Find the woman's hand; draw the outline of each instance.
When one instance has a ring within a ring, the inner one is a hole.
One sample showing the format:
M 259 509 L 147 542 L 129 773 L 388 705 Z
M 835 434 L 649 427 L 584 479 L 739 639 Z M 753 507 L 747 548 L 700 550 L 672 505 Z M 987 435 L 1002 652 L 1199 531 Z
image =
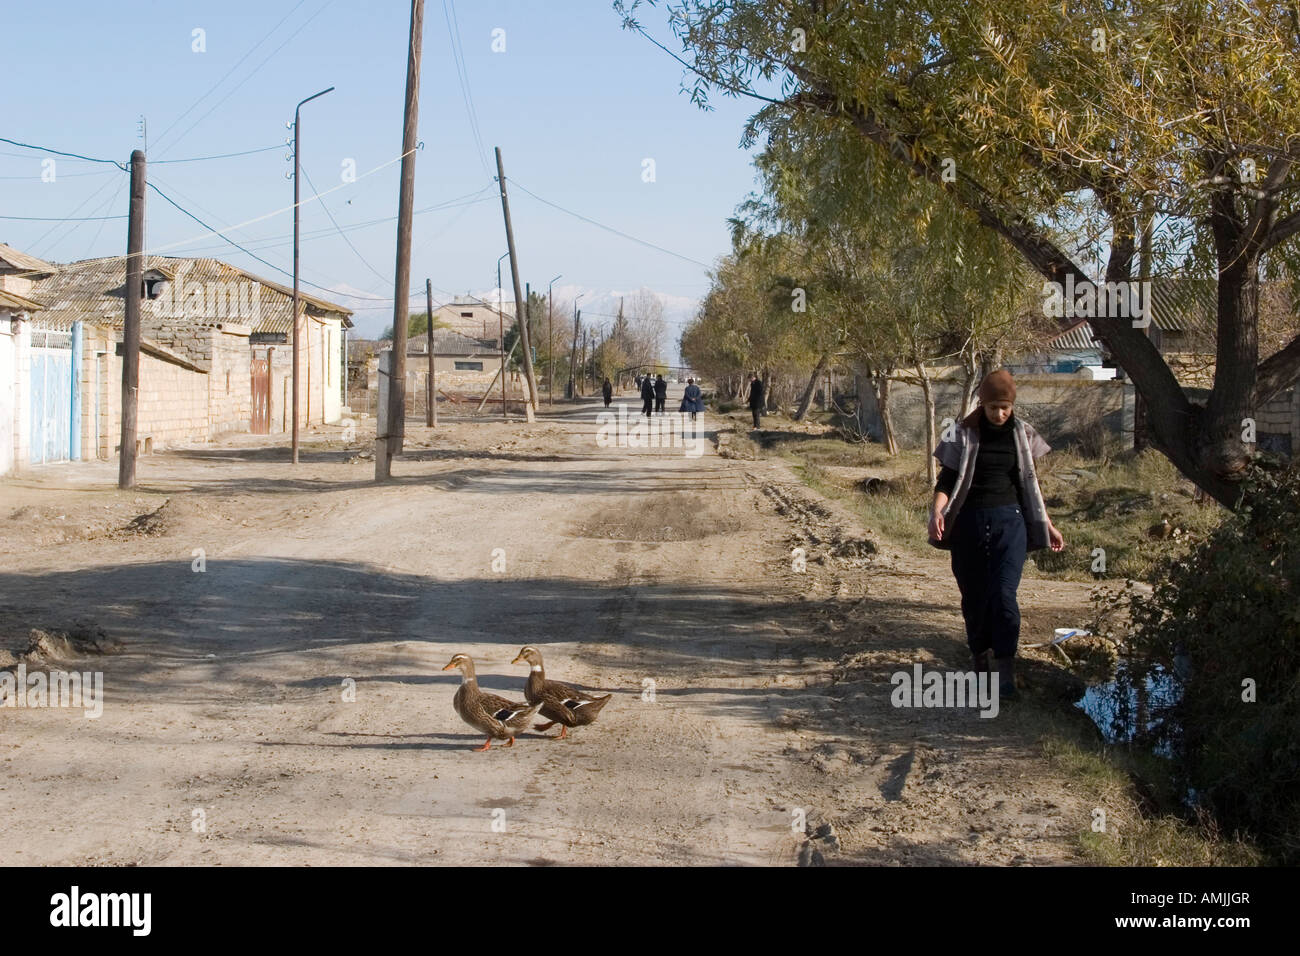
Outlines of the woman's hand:
M 1063 535 L 1049 519 L 1049 541 L 1050 549 L 1054 552 L 1058 552 L 1063 550 L 1065 546 Z
M 939 510 L 934 510 L 931 515 L 928 527 L 928 532 L 930 540 L 937 541 L 942 541 L 945 528 L 945 523 L 943 514 Z

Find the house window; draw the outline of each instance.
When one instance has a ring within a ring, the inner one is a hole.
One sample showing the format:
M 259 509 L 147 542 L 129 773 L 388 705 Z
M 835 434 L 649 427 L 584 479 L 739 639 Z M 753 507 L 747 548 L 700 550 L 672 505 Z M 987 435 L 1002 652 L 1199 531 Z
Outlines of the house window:
M 456 371 L 483 371 L 483 362 L 463 361 L 454 361 L 454 367 Z
M 143 296 L 148 299 L 155 300 L 161 296 L 163 287 L 168 280 L 164 277 L 148 277 L 143 280 Z
M 468 318 L 473 318 L 473 312 L 463 312 L 463 310 L 460 314 L 461 317 Z

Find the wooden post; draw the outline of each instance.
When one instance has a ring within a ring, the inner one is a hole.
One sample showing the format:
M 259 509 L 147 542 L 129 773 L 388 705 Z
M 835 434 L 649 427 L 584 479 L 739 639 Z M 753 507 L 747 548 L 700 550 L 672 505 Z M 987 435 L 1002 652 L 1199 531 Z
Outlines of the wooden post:
M 391 475 L 390 466 L 391 460 L 389 456 L 392 409 L 391 396 L 393 381 L 392 373 L 393 361 L 393 350 L 385 350 L 379 353 L 377 366 L 378 376 L 378 400 L 376 406 L 376 437 L 375 442 L 376 480 L 387 480 Z
M 138 149 L 131 154 L 131 179 L 124 300 L 125 308 L 123 339 L 122 406 L 118 486 L 123 489 L 134 487 L 136 475 L 141 304 L 143 290 L 143 265 L 145 197 L 147 178 L 145 154 Z
M 548 370 L 548 406 L 553 406 L 554 364 L 553 311 L 553 288 L 548 288 L 548 329 L 547 348 Z
M 378 445 L 376 451 L 376 481 L 388 477 L 391 467 L 391 458 L 401 452 L 404 436 L 406 356 L 408 337 L 412 219 L 415 181 L 415 152 L 417 145 L 418 112 L 424 1 L 412 0 L 405 96 L 403 145 L 400 180 L 394 298 L 393 355 L 389 395 L 388 437 L 382 463 Z
M 504 346 L 504 327 L 503 306 L 500 287 L 498 283 L 499 301 L 498 315 L 499 323 L 499 351 L 501 358 L 499 373 L 501 379 L 503 420 L 508 420 L 507 403 L 507 374 L 506 370 L 508 359 Z M 513 344 L 511 354 L 513 356 Z
M 431 279 L 426 278 L 427 335 L 428 355 L 426 424 L 434 428 L 437 424 L 436 385 L 436 373 L 434 351 L 434 345 L 431 292 Z
M 570 398 L 577 399 L 576 367 L 578 334 L 579 330 L 580 316 L 580 311 L 575 304 L 574 323 L 574 330 L 573 343 L 571 348 L 570 367 Z
M 520 307 L 522 290 L 508 202 L 505 177 L 500 147 L 494 147 L 498 172 L 498 178 L 510 260 L 513 288 L 516 304 L 516 323 L 519 328 L 524 371 L 529 393 L 525 406 L 526 419 L 529 423 L 533 422 L 536 399 L 535 379 L 532 366 L 530 344 L 526 318 L 526 303 Z

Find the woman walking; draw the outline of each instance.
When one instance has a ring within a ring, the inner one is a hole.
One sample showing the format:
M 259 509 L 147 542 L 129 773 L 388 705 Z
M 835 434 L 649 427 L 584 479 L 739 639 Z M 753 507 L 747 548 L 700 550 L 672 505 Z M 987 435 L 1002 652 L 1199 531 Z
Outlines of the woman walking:
M 1020 621 L 1017 593 L 1027 552 L 1049 547 L 1056 552 L 1064 548 L 1064 538 L 1048 517 L 1033 462 L 1051 449 L 1030 425 L 1014 416 L 1016 385 L 1009 371 L 1001 369 L 987 375 L 979 389 L 980 405 L 956 426 L 954 436 L 941 442 L 934 454 L 943 468 L 937 480 L 928 531 L 931 545 L 951 551 L 951 566 L 961 594 L 961 607 L 975 671 L 988 671 L 991 652 L 999 677 L 999 695 L 1005 698 L 1015 697 L 1014 660 L 1018 645 Z
M 698 413 L 704 411 L 704 404 L 702 398 L 702 392 L 699 386 L 695 384 L 693 378 L 689 378 L 680 407 L 680 411 L 689 412 L 691 421 L 695 421 Z
M 613 393 L 613 384 L 607 376 L 603 381 L 602 386 L 602 394 L 605 408 L 609 408 L 611 404 Z

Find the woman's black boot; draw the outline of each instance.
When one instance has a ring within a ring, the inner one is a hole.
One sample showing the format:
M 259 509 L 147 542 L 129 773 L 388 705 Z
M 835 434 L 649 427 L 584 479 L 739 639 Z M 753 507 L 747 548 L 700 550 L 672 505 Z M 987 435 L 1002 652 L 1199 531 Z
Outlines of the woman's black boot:
M 999 698 L 1004 699 L 1015 699 L 1018 695 L 1015 682 L 1014 669 L 1014 657 L 1006 657 L 1004 658 L 996 658 L 996 664 L 999 681 Z

